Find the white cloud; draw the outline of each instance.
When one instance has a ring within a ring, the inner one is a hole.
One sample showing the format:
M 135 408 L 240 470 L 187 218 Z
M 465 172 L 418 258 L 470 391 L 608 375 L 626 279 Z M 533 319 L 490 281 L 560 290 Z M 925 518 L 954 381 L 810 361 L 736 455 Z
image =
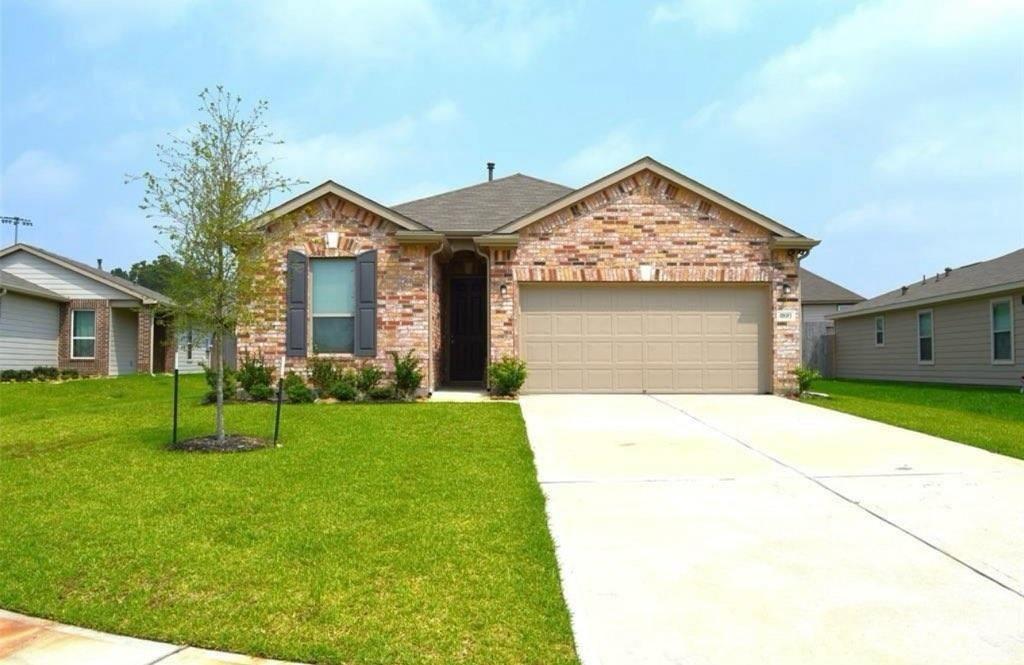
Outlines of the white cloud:
M 445 99 L 438 102 L 430 109 L 426 112 L 426 118 L 431 122 L 437 124 L 443 124 L 455 121 L 460 118 L 460 111 L 457 104 L 453 101 L 449 99 Z
M 746 25 L 751 15 L 760 5 L 753 0 L 674 0 L 676 1 L 659 3 L 651 12 L 650 21 L 655 24 L 684 22 L 693 26 L 698 32 L 713 33 L 733 33 Z
M 72 165 L 47 152 L 39 150 L 29 150 L 22 153 L 4 169 L 0 189 L 0 197 L 5 207 L 13 204 L 19 204 L 39 198 L 62 198 L 71 194 L 75 191 L 80 181 L 80 174 Z
M 563 163 L 560 170 L 570 182 L 589 182 L 634 161 L 644 155 L 641 145 L 634 137 L 630 129 L 618 129 L 609 133 L 595 143 L 583 148 Z
M 90 48 L 106 46 L 128 35 L 151 29 L 164 29 L 176 23 L 184 17 L 196 3 L 196 0 L 160 0 L 156 2 L 140 2 L 136 0 L 47 0 L 43 6 L 66 23 L 73 40 L 80 45 Z

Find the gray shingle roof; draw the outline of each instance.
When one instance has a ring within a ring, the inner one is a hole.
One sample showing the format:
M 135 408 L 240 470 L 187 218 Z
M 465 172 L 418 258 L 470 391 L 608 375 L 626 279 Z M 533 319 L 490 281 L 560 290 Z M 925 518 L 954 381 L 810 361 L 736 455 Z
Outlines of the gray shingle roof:
M 154 300 L 160 303 L 169 303 L 170 299 L 165 295 L 114 275 L 106 271 L 35 246 L 24 243 L 20 243 L 7 248 L 13 251 L 22 248 L 27 248 L 52 259 L 69 264 L 81 271 L 90 275 L 114 284 L 143 300 Z
M 823 303 L 835 303 L 839 304 L 856 303 L 865 300 L 862 296 L 816 274 L 804 268 L 800 268 L 800 278 L 802 302 L 806 304 Z
M 969 264 L 938 275 L 908 283 L 904 292 L 902 287 L 855 305 L 834 316 L 840 318 L 868 311 L 872 312 L 910 306 L 920 301 L 938 301 L 960 297 L 979 291 L 983 292 L 997 290 L 1000 286 L 1024 283 L 1024 247 L 1005 255 L 986 261 Z
M 392 206 L 394 210 L 437 231 L 446 232 L 489 232 L 553 201 L 564 196 L 574 190 L 564 186 L 517 173 L 513 175 L 428 197 Z
M 68 299 L 50 290 L 44 288 L 6 271 L 0 270 L 0 290 L 6 289 L 14 292 L 38 296 L 49 300 L 64 301 Z

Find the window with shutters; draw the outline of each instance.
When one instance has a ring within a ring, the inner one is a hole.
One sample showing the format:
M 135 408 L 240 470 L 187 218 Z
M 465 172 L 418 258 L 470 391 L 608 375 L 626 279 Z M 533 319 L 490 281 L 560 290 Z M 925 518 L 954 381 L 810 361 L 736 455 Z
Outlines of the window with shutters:
M 311 282 L 312 297 L 310 311 L 312 323 L 312 341 L 314 353 L 354 353 L 354 342 L 356 303 L 355 276 L 355 260 L 350 258 L 317 258 L 310 260 Z

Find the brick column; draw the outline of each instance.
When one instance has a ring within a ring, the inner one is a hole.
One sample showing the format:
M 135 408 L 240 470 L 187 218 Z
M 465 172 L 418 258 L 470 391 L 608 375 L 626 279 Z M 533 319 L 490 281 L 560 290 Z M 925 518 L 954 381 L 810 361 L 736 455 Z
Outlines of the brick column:
M 137 348 L 136 371 L 139 373 L 152 373 L 152 353 L 153 307 L 143 307 L 138 311 L 137 336 Z
M 776 275 L 772 285 L 773 379 L 772 391 L 777 394 L 788 394 L 796 391 L 798 383 L 792 372 L 801 362 L 801 304 L 798 262 L 794 250 L 775 250 L 772 254 L 773 264 Z

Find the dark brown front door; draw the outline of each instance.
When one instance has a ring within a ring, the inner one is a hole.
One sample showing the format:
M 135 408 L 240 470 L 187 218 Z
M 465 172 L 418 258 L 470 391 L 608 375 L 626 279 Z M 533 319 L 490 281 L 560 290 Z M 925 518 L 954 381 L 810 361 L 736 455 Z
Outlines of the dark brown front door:
M 486 343 L 485 278 L 481 276 L 453 276 L 450 281 L 449 318 L 449 379 L 454 382 L 483 381 L 486 352 Z

